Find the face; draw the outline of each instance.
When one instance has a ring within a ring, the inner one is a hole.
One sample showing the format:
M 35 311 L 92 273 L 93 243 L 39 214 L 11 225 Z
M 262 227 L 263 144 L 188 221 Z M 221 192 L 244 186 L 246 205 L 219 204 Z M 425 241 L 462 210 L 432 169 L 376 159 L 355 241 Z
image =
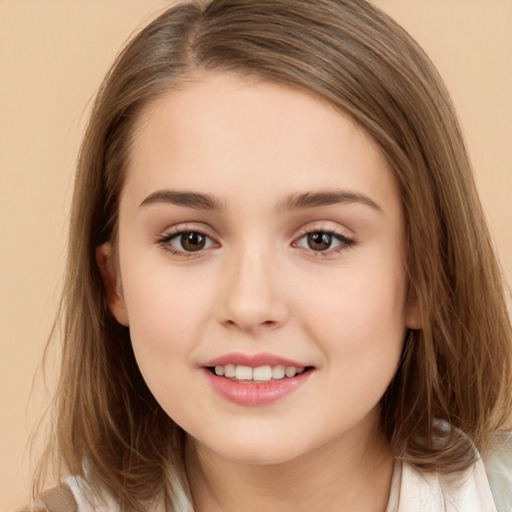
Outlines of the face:
M 403 223 L 399 194 L 387 164 L 374 142 L 352 121 L 318 98 L 273 84 L 222 74 L 209 74 L 150 103 L 139 119 L 120 202 L 118 248 L 115 261 L 110 243 L 98 248 L 99 258 L 107 262 L 109 287 L 118 290 L 110 295 L 110 308 L 121 323 L 128 325 L 137 362 L 150 389 L 167 414 L 201 446 L 223 458 L 249 463 L 279 463 L 349 439 L 351 443 L 359 441 L 378 424 L 380 400 L 397 369 L 407 327 L 417 327 L 417 308 L 407 302 L 408 285 L 404 268 Z

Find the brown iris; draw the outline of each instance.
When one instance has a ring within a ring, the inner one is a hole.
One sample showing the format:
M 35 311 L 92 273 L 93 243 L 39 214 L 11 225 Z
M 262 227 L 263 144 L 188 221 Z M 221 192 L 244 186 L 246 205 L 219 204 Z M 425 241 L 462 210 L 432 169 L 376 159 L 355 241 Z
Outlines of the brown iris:
M 307 239 L 308 246 L 315 251 L 323 251 L 327 250 L 331 247 L 332 241 L 332 235 L 328 233 L 322 232 L 316 232 L 308 234 Z
M 206 243 L 206 237 L 200 233 L 194 232 L 189 232 L 181 234 L 180 241 L 182 246 L 185 251 L 191 252 L 198 251 L 204 248 Z

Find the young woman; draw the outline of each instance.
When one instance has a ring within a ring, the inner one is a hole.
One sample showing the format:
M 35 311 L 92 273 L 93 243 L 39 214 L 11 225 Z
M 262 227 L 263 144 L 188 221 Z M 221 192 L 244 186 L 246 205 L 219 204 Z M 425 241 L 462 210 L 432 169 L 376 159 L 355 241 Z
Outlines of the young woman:
M 396 23 L 365 0 L 216 0 L 183 3 L 160 16 L 130 42 L 111 69 L 98 95 L 80 155 L 70 229 L 70 248 L 62 314 L 64 339 L 61 377 L 55 404 L 55 440 L 50 449 L 61 470 L 63 485 L 33 500 L 58 510 L 281 511 L 503 511 L 512 504 L 512 445 L 506 430 L 512 409 L 511 330 L 502 281 L 475 188 L 466 151 L 449 96 L 426 55 Z

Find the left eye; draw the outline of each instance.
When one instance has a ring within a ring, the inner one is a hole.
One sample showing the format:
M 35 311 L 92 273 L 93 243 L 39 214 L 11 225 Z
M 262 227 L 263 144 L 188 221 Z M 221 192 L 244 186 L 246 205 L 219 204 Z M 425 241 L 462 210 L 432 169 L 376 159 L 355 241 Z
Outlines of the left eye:
M 168 238 L 167 241 L 173 248 L 181 252 L 197 252 L 215 245 L 211 238 L 204 234 L 196 231 L 189 231 L 178 233 Z
M 324 252 L 333 249 L 345 247 L 353 243 L 353 241 L 342 235 L 330 232 L 320 231 L 307 233 L 301 237 L 300 237 L 296 245 L 303 248 L 309 249 L 316 252 Z

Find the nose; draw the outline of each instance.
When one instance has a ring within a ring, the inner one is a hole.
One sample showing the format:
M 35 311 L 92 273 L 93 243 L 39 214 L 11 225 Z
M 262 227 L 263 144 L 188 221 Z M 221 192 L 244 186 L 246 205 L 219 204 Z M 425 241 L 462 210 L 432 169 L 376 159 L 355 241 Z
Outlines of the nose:
M 234 328 L 247 332 L 254 333 L 258 331 L 275 329 L 286 321 L 288 314 L 288 310 L 285 291 L 280 285 L 278 278 L 279 273 L 272 255 L 258 253 L 254 251 L 244 251 L 226 264 L 230 266 L 222 286 L 222 292 L 219 304 L 219 321 L 227 327 Z

